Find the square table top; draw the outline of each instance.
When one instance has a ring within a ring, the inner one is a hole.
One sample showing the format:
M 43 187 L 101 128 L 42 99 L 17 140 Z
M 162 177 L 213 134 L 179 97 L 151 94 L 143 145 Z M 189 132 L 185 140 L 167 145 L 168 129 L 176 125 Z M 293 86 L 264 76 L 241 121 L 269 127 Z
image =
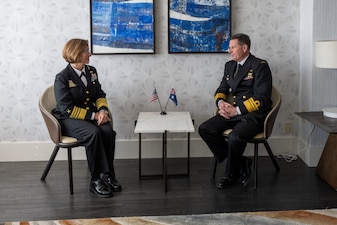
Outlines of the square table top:
M 311 111 L 309 112 L 296 112 L 295 114 L 304 119 L 310 122 L 316 126 L 317 126 L 327 132 L 332 133 L 337 133 L 337 119 L 324 116 L 322 111 Z
M 169 112 L 165 115 L 161 115 L 160 112 L 140 112 L 137 120 L 136 125 L 134 132 L 137 133 L 164 133 L 165 131 L 170 132 L 194 132 L 195 130 L 191 117 L 189 112 Z

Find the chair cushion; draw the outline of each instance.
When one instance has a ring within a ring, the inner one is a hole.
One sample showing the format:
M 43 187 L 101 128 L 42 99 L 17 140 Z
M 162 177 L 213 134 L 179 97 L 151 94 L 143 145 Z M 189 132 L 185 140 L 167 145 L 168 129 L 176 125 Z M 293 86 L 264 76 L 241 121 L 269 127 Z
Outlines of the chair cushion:
M 223 132 L 223 136 L 225 136 L 229 135 L 232 131 L 232 129 L 228 129 Z
M 65 136 L 61 136 L 61 138 L 60 142 L 65 144 L 76 143 L 77 141 L 77 139 L 73 137 Z
M 262 132 L 253 137 L 251 141 L 248 142 L 251 142 L 265 140 L 264 132 Z M 228 136 L 232 131 L 232 129 L 228 129 L 224 131 L 223 134 L 224 137 Z

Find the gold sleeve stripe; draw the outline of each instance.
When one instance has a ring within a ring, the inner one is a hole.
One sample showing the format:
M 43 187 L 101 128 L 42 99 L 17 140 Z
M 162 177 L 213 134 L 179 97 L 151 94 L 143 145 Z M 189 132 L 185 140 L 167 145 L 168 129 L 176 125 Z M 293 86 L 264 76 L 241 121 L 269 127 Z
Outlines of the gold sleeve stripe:
M 75 106 L 72 111 L 70 115 L 70 118 L 79 119 L 83 119 L 81 120 L 85 119 L 85 118 L 87 111 L 87 110 L 80 108 Z
M 96 105 L 99 110 L 102 106 L 108 107 L 107 101 L 106 98 L 100 98 L 96 100 Z
M 215 101 L 220 98 L 222 99 L 226 99 L 227 96 L 223 93 L 217 93 L 214 97 L 214 99 Z
M 254 100 L 252 97 L 247 100 L 243 102 L 243 103 L 246 108 L 248 112 L 252 112 L 258 110 L 260 106 L 261 102 L 258 100 Z

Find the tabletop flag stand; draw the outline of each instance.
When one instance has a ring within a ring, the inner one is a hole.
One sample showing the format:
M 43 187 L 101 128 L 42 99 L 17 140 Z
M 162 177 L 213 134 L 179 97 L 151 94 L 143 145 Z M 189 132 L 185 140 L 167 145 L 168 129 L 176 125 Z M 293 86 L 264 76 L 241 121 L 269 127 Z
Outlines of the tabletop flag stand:
M 174 102 L 177 107 L 178 103 L 176 95 L 176 92 L 174 88 L 172 88 L 169 96 L 165 107 L 163 111 L 163 109 L 161 104 L 157 93 L 156 88 L 155 88 L 149 101 L 149 103 L 155 101 L 155 99 L 156 101 L 157 99 L 161 109 L 161 113 L 159 114 L 164 115 L 168 114 L 166 112 L 166 110 L 167 106 L 170 99 Z

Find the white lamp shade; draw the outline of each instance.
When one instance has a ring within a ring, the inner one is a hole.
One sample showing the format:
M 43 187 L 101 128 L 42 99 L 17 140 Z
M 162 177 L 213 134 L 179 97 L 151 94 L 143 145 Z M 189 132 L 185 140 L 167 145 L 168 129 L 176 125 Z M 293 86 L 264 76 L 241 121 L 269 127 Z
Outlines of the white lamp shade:
M 323 68 L 337 68 L 337 41 L 333 40 L 329 40 L 327 41 L 317 41 L 315 44 L 315 63 L 316 67 Z

